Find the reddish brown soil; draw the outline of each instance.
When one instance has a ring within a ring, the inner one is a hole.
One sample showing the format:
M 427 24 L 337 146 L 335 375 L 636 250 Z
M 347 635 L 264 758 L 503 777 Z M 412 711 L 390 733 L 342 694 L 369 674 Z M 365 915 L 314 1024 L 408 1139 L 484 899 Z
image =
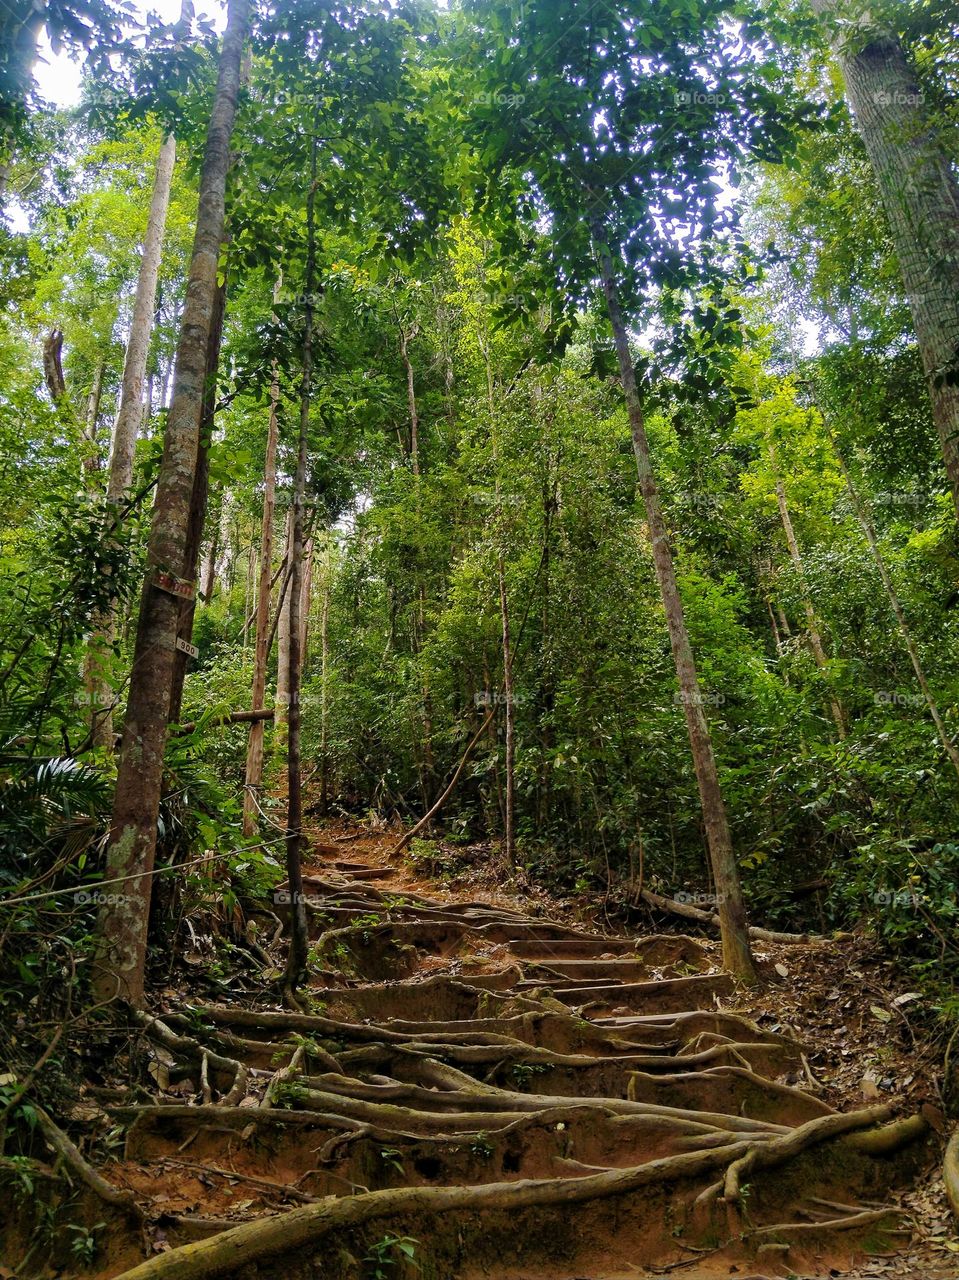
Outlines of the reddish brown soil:
M 452 885 L 442 879 L 443 848 L 430 861 L 433 879 L 408 860 L 390 862 L 394 833 L 331 823 L 315 833 L 306 881 L 315 949 L 305 1018 L 286 1015 L 264 981 L 262 993 L 203 1007 L 188 991 L 169 988 L 154 1010 L 198 1051 L 154 1049 L 154 1106 L 92 1108 L 91 1129 L 115 1121 L 126 1129 L 125 1151 L 101 1170 L 116 1187 L 132 1190 L 145 1215 L 142 1232 L 112 1213 L 99 1263 L 55 1274 L 118 1278 L 142 1260 L 257 1218 L 274 1217 L 302 1204 L 392 1190 L 574 1180 L 723 1146 L 744 1135 L 759 1146 L 830 1115 L 891 1101 L 899 1117 L 922 1113 L 928 1124 L 912 1142 L 885 1156 L 864 1154 L 850 1135 L 823 1141 L 749 1180 L 739 1206 L 701 1197 L 724 1170 L 663 1178 L 631 1191 L 569 1203 L 434 1213 L 424 1203 L 324 1237 L 309 1248 L 265 1255 L 254 1267 L 222 1275 L 367 1280 L 380 1268 L 394 1280 L 617 1280 L 673 1275 L 693 1280 L 836 1276 L 944 1280 L 958 1273 L 959 1248 L 937 1179 L 943 1120 L 936 1085 L 936 1051 L 922 1036 L 923 1009 L 861 939 L 756 945 L 767 985 L 760 991 L 737 991 L 720 969 L 716 940 L 671 932 L 667 921 L 640 937 L 600 925 L 585 903 L 558 903 L 524 886 L 507 887 L 491 860 Z M 199 1063 L 203 1046 L 248 1068 L 239 1106 L 223 1107 L 233 1069 L 208 1064 L 208 1107 Z M 256 936 L 269 939 L 284 905 L 265 902 Z M 845 1218 L 874 1209 L 874 1220 L 843 1230 Z M 389 1239 L 416 1241 L 412 1265 Z

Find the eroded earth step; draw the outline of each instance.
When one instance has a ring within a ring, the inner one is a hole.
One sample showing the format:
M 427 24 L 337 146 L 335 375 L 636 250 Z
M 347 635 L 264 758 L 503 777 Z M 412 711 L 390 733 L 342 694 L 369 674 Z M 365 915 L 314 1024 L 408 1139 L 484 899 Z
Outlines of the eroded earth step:
M 757 1025 L 729 977 L 715 970 L 715 947 L 681 935 L 610 937 L 486 903 L 379 890 L 371 883 L 397 870 L 332 856 L 305 878 L 318 968 L 304 1013 L 236 1005 L 199 1006 L 165 1014 L 185 1071 L 202 1058 L 211 1096 L 114 1109 L 128 1136 L 114 1180 L 145 1198 L 163 1186 L 166 1260 L 187 1245 L 230 1260 L 242 1243 L 249 1267 L 216 1272 L 243 1280 L 365 1280 L 376 1257 L 393 1280 L 606 1280 L 674 1272 L 685 1277 L 840 1274 L 867 1251 L 895 1246 L 902 1225 L 888 1199 L 928 1159 L 926 1121 L 887 1104 L 840 1113 L 802 1086 L 803 1045 Z M 413 1240 L 411 1262 L 394 1243 Z

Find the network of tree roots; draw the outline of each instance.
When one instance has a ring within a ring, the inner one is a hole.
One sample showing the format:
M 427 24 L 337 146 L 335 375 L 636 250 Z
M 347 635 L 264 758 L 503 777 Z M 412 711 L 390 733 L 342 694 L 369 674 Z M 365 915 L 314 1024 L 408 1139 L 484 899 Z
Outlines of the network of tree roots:
M 701 942 L 686 936 L 607 937 L 478 902 L 452 902 L 395 888 L 396 868 L 345 860 L 342 850 L 325 845 L 304 885 L 318 955 L 307 1013 L 226 1004 L 167 1006 L 161 1017 L 139 1015 L 158 1094 L 104 1104 L 126 1136 L 121 1158 L 94 1171 L 51 1122 L 50 1135 L 86 1186 L 95 1212 L 109 1218 L 108 1258 L 88 1274 L 171 1280 L 213 1276 L 275 1280 L 310 1276 L 331 1280 L 609 1277 L 666 1274 L 697 1277 L 737 1274 L 823 1276 L 867 1252 L 892 1246 L 903 1226 L 887 1198 L 931 1156 L 925 1120 L 886 1104 L 838 1113 L 804 1087 L 804 1045 L 758 1027 Z

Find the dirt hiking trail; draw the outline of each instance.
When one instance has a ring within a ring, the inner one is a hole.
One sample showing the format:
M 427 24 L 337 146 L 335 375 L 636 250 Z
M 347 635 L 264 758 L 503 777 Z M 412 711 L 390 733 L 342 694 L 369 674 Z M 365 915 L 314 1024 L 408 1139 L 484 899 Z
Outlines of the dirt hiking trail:
M 161 1071 L 159 1095 L 106 1108 L 126 1129 L 123 1159 L 100 1170 L 131 1203 L 126 1232 L 110 1227 L 110 1266 L 94 1274 L 134 1280 L 290 1280 L 621 1280 L 668 1275 L 690 1280 L 849 1276 L 944 1280 L 959 1271 L 941 1226 L 918 1228 L 915 1189 L 930 1182 L 940 1150 L 941 1117 L 912 1093 L 875 1089 L 871 1100 L 823 1084 L 809 1063 L 822 1028 L 807 1026 L 799 1038 L 777 1008 L 777 988 L 740 992 L 717 965 L 718 947 L 711 940 L 674 933 L 616 937 L 548 918 L 542 905 L 489 890 L 468 901 L 386 857 L 392 838 L 343 826 L 315 836 L 304 886 L 315 951 L 307 1013 L 258 1002 L 168 1003 L 142 1022 Z M 775 971 L 838 963 L 814 947 L 757 947 L 764 972 L 782 985 Z M 289 914 L 282 889 L 263 912 L 263 936 Z

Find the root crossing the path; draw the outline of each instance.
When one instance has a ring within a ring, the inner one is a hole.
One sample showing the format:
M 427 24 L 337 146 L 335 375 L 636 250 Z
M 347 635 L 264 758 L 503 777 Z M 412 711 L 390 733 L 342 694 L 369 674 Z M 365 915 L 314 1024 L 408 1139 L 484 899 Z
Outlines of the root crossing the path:
M 314 959 L 301 1013 L 254 1001 L 169 1004 L 139 1018 L 137 1033 L 174 1085 L 154 1097 L 104 1103 L 111 1121 L 126 1133 L 122 1159 L 109 1165 L 109 1189 L 139 1210 L 104 1275 L 131 1280 L 205 1280 L 210 1277 L 436 1280 L 616 1280 L 623 1276 L 840 1275 L 869 1252 L 894 1248 L 907 1230 L 889 1196 L 931 1158 L 928 1125 L 896 1101 L 836 1110 L 819 1096 L 802 1042 L 750 1016 L 749 1000 L 713 962 L 711 944 L 685 935 L 609 936 L 490 902 L 463 902 L 409 888 L 401 866 L 376 859 L 360 840 L 344 860 L 336 846 L 319 846 L 304 879 Z M 281 894 L 263 910 L 289 913 Z

